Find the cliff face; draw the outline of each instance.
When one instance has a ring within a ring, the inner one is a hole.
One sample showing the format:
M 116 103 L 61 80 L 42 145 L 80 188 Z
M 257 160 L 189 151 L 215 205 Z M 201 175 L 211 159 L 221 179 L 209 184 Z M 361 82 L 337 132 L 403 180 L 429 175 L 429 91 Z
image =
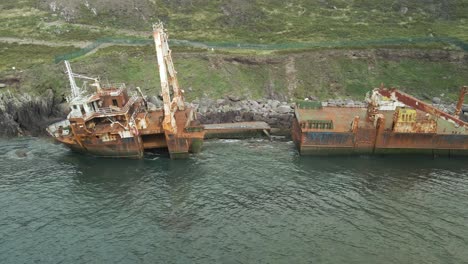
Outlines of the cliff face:
M 47 90 L 42 96 L 34 97 L 28 94 L 16 95 L 10 94 L 8 93 L 0 95 L 0 137 L 11 137 L 24 135 L 39 136 L 46 134 L 45 128 L 50 124 L 64 118 L 67 110 L 66 106 L 54 98 L 54 94 L 51 90 Z

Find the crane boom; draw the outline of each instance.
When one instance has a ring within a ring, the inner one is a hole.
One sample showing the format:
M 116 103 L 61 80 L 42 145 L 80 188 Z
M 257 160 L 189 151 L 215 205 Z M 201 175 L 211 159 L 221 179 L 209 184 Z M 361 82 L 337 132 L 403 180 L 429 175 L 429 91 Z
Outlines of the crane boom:
M 461 113 L 464 101 L 465 95 L 468 94 L 468 88 L 467 86 L 463 86 L 460 91 L 460 93 L 456 108 L 454 115 L 458 117 L 460 114 Z
M 468 123 L 464 121 L 453 115 L 447 113 L 435 107 L 413 97 L 409 95 L 394 88 L 387 89 L 382 87 L 377 89 L 376 88 L 376 92 L 384 96 L 398 101 L 408 106 L 413 108 L 435 116 L 439 116 L 451 121 L 459 126 L 466 127 L 468 126 Z M 464 92 L 466 88 L 463 88 L 462 91 Z
M 163 128 L 167 131 L 174 133 L 177 133 L 177 128 L 174 116 L 176 110 L 184 110 L 185 105 L 183 98 L 183 91 L 180 89 L 176 75 L 177 74 L 174 67 L 171 56 L 171 51 L 168 44 L 168 37 L 161 22 L 153 25 L 153 36 L 155 44 L 160 78 L 162 94 L 164 106 L 164 115 Z M 171 101 L 171 89 L 173 92 L 173 97 Z
M 86 76 L 80 74 L 72 73 L 73 77 L 87 80 L 91 80 L 94 81 L 94 82 L 93 86 L 97 86 L 96 87 L 99 92 L 101 90 L 100 81 L 99 83 L 99 78 L 95 78 Z

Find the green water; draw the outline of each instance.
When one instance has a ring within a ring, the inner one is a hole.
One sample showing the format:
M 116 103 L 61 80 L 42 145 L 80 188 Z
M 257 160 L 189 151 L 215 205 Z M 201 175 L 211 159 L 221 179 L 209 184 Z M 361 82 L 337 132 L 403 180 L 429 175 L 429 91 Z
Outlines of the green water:
M 245 141 L 212 141 L 205 144 L 203 152 L 186 160 L 171 161 L 166 155 L 148 154 L 144 160 L 122 160 L 100 159 L 72 153 L 65 148 L 43 139 L 0 140 L 0 263 L 466 263 L 468 259 L 468 167 L 466 159 L 388 158 L 371 157 L 325 158 L 299 157 L 291 142 Z M 24 152 L 26 157 L 17 157 Z

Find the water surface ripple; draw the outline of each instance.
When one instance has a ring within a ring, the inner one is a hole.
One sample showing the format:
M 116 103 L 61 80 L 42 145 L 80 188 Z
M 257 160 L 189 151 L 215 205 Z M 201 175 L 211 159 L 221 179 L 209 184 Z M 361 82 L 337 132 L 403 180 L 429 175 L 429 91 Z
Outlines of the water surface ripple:
M 0 263 L 308 263 L 468 263 L 468 166 L 466 160 L 435 159 L 407 157 L 392 158 L 370 157 L 325 158 L 299 157 L 291 142 L 244 141 L 207 141 L 202 153 L 187 160 L 172 161 L 164 154 L 149 154 L 142 160 L 122 160 L 100 159 L 75 154 L 45 139 L 25 138 L 0 142 Z

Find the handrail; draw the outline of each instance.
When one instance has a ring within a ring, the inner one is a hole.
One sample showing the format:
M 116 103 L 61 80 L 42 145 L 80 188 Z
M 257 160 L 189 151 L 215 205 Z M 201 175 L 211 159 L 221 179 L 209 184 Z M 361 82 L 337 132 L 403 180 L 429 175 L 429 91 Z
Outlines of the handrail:
M 132 105 L 138 100 L 138 96 L 135 95 L 130 98 L 130 100 L 125 104 L 126 105 L 122 108 L 117 109 L 108 107 L 100 108 L 97 111 L 89 113 L 83 117 L 83 119 L 88 120 L 92 118 L 101 116 L 110 115 L 114 115 L 127 113 L 129 110 L 131 105 Z

